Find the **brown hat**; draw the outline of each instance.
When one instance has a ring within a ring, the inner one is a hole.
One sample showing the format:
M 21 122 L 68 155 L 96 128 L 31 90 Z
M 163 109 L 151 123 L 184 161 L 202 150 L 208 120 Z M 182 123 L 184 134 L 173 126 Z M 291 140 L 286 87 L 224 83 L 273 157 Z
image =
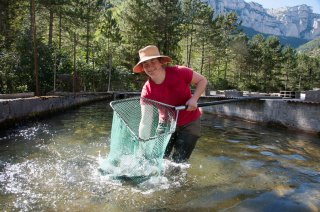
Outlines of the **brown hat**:
M 162 55 L 161 56 L 157 47 L 153 45 L 149 45 L 144 48 L 139 50 L 139 54 L 140 60 L 135 66 L 134 65 L 133 72 L 138 73 L 140 73 L 144 71 L 142 66 L 142 62 L 144 62 L 151 59 L 158 58 L 163 58 L 163 60 L 161 62 L 164 64 L 171 62 L 172 60 L 170 57 Z

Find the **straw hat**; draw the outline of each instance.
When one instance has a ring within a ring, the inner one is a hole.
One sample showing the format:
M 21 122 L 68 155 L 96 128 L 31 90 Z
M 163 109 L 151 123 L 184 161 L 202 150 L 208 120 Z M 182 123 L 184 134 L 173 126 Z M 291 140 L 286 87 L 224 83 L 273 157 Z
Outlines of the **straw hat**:
M 144 48 L 139 50 L 139 55 L 140 61 L 134 66 L 133 71 L 133 72 L 138 73 L 140 73 L 144 71 L 142 66 L 142 62 L 144 62 L 151 59 L 158 58 L 163 58 L 161 62 L 164 64 L 171 62 L 172 59 L 170 57 L 162 55 L 160 55 L 160 53 L 157 47 L 153 45 L 149 45 Z

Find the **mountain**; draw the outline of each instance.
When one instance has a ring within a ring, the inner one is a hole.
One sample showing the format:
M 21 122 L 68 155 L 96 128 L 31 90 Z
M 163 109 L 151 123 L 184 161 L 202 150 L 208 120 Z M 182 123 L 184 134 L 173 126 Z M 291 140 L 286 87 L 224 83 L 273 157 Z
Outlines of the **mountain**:
M 243 0 L 208 0 L 209 5 L 215 10 L 216 14 L 227 13 L 232 11 L 236 13 L 241 21 L 245 32 L 255 32 L 267 35 L 275 35 L 287 43 L 289 43 L 296 48 L 300 44 L 314 39 L 320 36 L 320 14 L 313 13 L 313 11 L 310 6 L 304 4 L 292 7 L 288 7 L 276 9 L 265 9 L 260 4 L 253 2 L 248 3 Z
M 292 47 L 293 48 L 297 48 L 306 43 L 310 41 L 309 40 L 298 38 L 293 37 L 277 36 L 282 45 L 288 45 Z M 257 34 L 262 34 L 266 37 L 274 35 L 272 34 L 267 34 L 256 31 L 251 28 L 241 26 L 242 31 L 246 33 L 247 36 L 251 38 L 252 37 Z
M 302 52 L 307 54 L 311 56 L 320 56 L 320 37 L 319 37 L 315 39 L 306 43 L 303 45 L 302 45 L 298 48 L 297 49 L 298 52 Z

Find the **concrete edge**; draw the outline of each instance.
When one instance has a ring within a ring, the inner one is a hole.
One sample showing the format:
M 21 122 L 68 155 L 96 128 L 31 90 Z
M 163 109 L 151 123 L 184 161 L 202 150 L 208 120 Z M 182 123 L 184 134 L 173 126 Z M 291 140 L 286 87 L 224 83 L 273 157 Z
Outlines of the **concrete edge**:
M 108 94 L 99 95 L 93 94 L 85 94 L 81 95 L 76 95 L 54 96 L 47 96 L 33 97 L 12 99 L 0 100 L 0 128 L 4 129 L 14 125 L 15 124 L 32 119 L 43 117 L 52 114 L 83 105 L 103 100 L 112 99 L 112 95 Z

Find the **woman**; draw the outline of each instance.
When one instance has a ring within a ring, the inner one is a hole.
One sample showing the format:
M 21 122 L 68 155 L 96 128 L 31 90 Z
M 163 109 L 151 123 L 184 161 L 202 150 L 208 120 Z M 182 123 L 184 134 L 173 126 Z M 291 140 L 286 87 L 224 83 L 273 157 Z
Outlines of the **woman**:
M 200 118 L 201 112 L 197 106 L 197 102 L 202 93 L 204 92 L 207 84 L 206 78 L 198 73 L 187 67 L 181 66 L 164 66 L 171 61 L 171 57 L 160 55 L 158 48 L 152 45 L 149 45 L 139 51 L 140 61 L 133 67 L 133 72 L 138 73 L 145 72 L 149 77 L 149 78 L 144 85 L 140 96 L 174 106 L 187 105 L 187 109 L 179 112 L 176 131 L 172 135 L 165 152 L 165 157 L 168 158 L 172 153 L 172 160 L 177 163 L 186 162 L 189 158 L 193 150 L 200 135 Z M 191 94 L 190 85 L 192 84 L 196 86 L 193 94 Z M 139 130 L 143 131 L 143 127 Z

